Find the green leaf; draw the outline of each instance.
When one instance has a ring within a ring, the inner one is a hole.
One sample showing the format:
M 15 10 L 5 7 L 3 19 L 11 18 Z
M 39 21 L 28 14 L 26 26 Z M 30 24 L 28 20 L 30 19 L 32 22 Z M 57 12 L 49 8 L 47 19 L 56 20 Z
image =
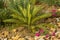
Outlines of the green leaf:
M 10 15 L 14 18 L 16 18 L 23 21 L 24 22 L 26 22 L 25 18 L 22 16 L 16 14 L 18 13 Z
M 28 16 L 27 15 L 27 10 L 21 6 L 19 5 L 18 4 L 19 9 L 24 17 Z
M 20 22 L 18 20 L 14 19 L 5 19 L 7 20 L 3 20 L 3 22 L 13 22 L 15 23 Z
M 30 7 L 30 4 L 28 4 L 27 8 L 28 20 L 28 25 L 30 25 L 31 19 Z
M 34 5 L 36 2 L 36 0 L 29 0 L 30 2 L 30 3 Z
M 52 14 L 50 13 L 45 13 L 45 14 L 38 16 L 35 18 L 33 18 L 31 23 L 33 24 L 35 22 L 41 19 L 42 19 L 46 18 L 51 17 Z
M 45 6 L 39 5 L 35 5 L 33 9 L 32 16 L 34 17 L 38 12 L 42 10 Z

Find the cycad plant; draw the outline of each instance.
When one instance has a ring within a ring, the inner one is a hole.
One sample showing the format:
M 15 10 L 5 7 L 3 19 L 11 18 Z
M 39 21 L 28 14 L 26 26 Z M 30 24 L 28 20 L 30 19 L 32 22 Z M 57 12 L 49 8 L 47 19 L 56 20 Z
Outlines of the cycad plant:
M 33 1 L 33 5 L 30 0 L 27 2 L 27 0 L 24 0 L 22 1 L 23 2 L 21 6 L 21 1 L 19 1 L 17 0 L 17 2 L 20 2 L 20 3 L 16 3 L 14 4 L 14 3 L 16 0 L 12 2 L 9 0 L 9 4 L 7 8 L 10 11 L 11 14 L 10 14 L 11 18 L 7 19 L 4 20 L 4 22 L 13 22 L 20 25 L 20 26 L 25 26 L 32 31 L 32 27 L 35 27 L 38 24 L 36 22 L 42 19 L 50 17 L 52 15 L 51 13 L 42 13 L 41 10 L 44 9 L 45 6 L 42 4 L 41 5 L 34 5 L 35 1 Z M 13 4 L 14 4 L 14 5 Z

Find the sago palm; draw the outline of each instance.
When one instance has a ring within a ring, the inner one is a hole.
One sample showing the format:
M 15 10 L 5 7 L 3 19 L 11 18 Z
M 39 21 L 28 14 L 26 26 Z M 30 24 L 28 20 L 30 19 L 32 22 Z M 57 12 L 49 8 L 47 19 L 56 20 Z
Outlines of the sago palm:
M 42 19 L 47 18 L 51 16 L 51 13 L 40 13 L 42 14 L 38 13 L 42 11 L 41 10 L 46 6 L 42 5 L 33 5 L 32 6 L 31 1 L 25 2 L 27 1 L 25 0 L 24 1 L 23 3 L 26 2 L 24 5 L 25 6 L 23 6 L 19 4 L 17 4 L 13 7 L 14 6 L 11 4 L 9 5 L 12 5 L 12 6 L 9 6 L 7 9 L 10 11 L 11 15 L 10 15 L 12 18 L 4 20 L 4 22 L 13 22 L 18 24 L 22 26 L 27 26 L 28 29 L 31 29 L 32 26 L 36 27 L 33 25 L 37 25 L 36 22 Z

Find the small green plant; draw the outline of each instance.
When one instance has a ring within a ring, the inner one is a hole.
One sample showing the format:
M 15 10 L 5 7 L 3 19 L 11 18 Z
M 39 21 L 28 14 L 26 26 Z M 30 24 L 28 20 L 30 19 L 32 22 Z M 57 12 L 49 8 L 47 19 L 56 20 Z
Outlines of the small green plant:
M 38 30 L 39 28 L 42 28 L 45 29 L 46 27 L 45 27 L 41 25 L 41 23 L 36 23 L 39 22 L 41 19 L 44 19 L 52 16 L 52 13 L 50 12 L 49 13 L 45 13 L 45 12 L 43 13 L 41 11 L 44 10 L 44 8 L 47 6 L 44 6 L 44 4 L 40 4 L 40 5 L 35 5 L 36 0 L 17 0 L 17 1 L 16 0 L 14 1 L 14 0 L 8 0 L 8 1 L 6 1 L 7 3 L 6 5 L 7 5 L 6 9 L 5 9 L 6 11 L 4 13 L 8 13 L 4 17 L 6 17 L 6 18 L 3 19 L 3 21 L 4 23 L 14 23 L 14 24 L 18 24 L 19 26 L 22 26 L 30 30 L 34 33 L 36 29 Z M 44 25 L 48 25 L 48 24 L 44 24 Z M 2 17 L 0 16 L 1 18 L 3 18 L 3 16 Z M 55 13 L 55 11 L 52 12 Z M 40 25 L 38 26 L 38 25 Z M 55 15 L 54 16 L 55 16 Z M 7 16 L 7 17 L 6 16 Z M 42 27 L 41 26 L 42 26 Z M 47 33 L 47 32 L 46 32 Z
M 42 14 L 38 13 L 42 11 L 41 10 L 46 6 L 40 5 L 35 5 L 35 3 L 34 5 L 35 1 L 34 2 L 32 5 L 31 1 L 28 1 L 28 2 L 25 0 L 23 2 L 24 6 L 20 4 L 16 3 L 16 4 L 10 2 L 10 4 L 7 8 L 11 14 L 10 13 L 11 18 L 3 20 L 5 22 L 10 22 L 18 24 L 21 26 L 25 26 L 32 31 L 32 26 L 35 27 L 37 25 L 36 22 L 42 19 L 46 18 L 51 17 L 52 14 L 50 13 L 40 13 Z M 14 2 L 15 2 L 15 1 L 14 0 Z M 14 4 L 14 5 L 13 6 L 13 4 Z

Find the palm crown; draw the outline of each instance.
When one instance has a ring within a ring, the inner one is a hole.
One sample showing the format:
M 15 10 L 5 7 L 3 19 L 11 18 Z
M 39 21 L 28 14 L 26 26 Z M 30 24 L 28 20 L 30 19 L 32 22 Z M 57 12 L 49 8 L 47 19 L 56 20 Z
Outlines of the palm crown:
M 47 18 L 52 16 L 52 13 L 49 12 L 49 13 L 42 12 L 42 10 L 47 6 L 43 5 L 45 4 L 35 5 L 36 0 L 16 0 L 18 1 L 14 0 L 16 1 L 12 0 L 6 0 L 7 4 L 6 3 L 7 7 L 8 8 L 6 8 L 8 12 L 8 14 L 7 12 L 8 18 L 6 18 L 2 21 L 5 22 L 9 22 L 7 23 L 11 22 L 9 23 L 15 23 L 20 25 L 21 26 L 27 26 L 27 28 L 31 29 L 31 28 L 36 26 L 37 25 L 40 25 L 40 23 L 38 24 L 37 21 L 39 22 L 41 19 Z M 5 17 L 5 16 L 4 15 L 4 17 Z
M 16 5 L 16 6 L 14 5 L 15 7 L 12 6 L 8 7 L 8 9 L 11 12 L 11 15 L 10 16 L 12 16 L 12 18 L 4 20 L 4 22 L 15 22 L 15 23 L 26 24 L 26 25 L 29 25 L 29 26 L 34 25 L 36 23 L 36 21 L 40 20 L 40 19 L 43 19 L 43 18 L 50 17 L 51 16 L 51 13 L 50 14 L 44 13 L 44 14 L 39 14 L 39 11 L 41 11 L 45 6 L 42 5 L 32 5 L 32 4 L 30 4 L 30 1 L 25 4 L 23 7 L 19 4 L 19 5 Z M 23 2 L 23 3 L 25 3 Z M 33 6 L 31 7 L 31 6 Z M 15 7 L 17 7 L 15 8 Z M 49 15 L 47 16 L 47 15 Z M 26 1 L 25 1 L 26 2 Z M 37 15 L 38 14 L 38 15 Z

